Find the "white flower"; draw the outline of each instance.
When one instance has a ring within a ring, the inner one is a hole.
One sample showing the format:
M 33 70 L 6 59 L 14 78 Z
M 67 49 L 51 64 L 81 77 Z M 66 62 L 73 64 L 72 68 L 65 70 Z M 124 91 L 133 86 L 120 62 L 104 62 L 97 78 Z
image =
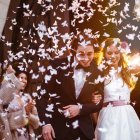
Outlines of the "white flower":
M 46 71 L 45 67 L 44 66 L 40 66 L 42 67 L 39 67 L 39 71 L 42 73 Z
M 53 94 L 49 94 L 50 97 L 57 97 L 57 94 L 55 93 Z
M 80 45 L 85 47 L 90 44 L 92 43 L 89 41 L 82 40 L 84 41 L 77 43 Z
M 75 130 L 78 126 L 79 128 L 79 124 L 78 120 L 77 120 L 73 122 L 72 125 Z
M 110 34 L 109 34 L 105 32 L 104 32 L 103 36 L 108 37 L 110 37 Z
M 40 23 L 39 25 L 38 23 L 38 32 L 37 30 L 38 35 L 40 38 L 41 41 L 46 34 L 47 36 L 47 31 L 46 27 L 44 23 Z
M 28 9 L 29 9 L 29 4 L 27 4 L 23 3 L 23 8 Z
M 41 90 L 40 93 L 42 95 L 44 95 L 46 92 L 45 88 L 44 90 Z
M 26 132 L 26 128 L 17 128 L 16 130 L 22 135 Z
M 101 63 L 102 64 L 98 65 L 98 69 L 101 71 L 103 71 L 105 68 L 105 64 Z
M 66 127 L 70 127 L 71 126 L 67 123 L 66 122 Z
M 62 37 L 64 44 L 66 41 L 67 40 L 71 39 L 71 37 L 68 33 L 64 33 L 66 34 L 60 36 Z
M 68 25 L 67 21 L 64 21 L 64 23 L 63 21 L 61 25 L 64 27 L 68 27 Z
M 62 83 L 57 80 L 59 79 L 56 79 L 56 83 L 60 84 Z
M 44 80 L 45 78 L 45 83 L 49 83 L 47 82 L 50 81 L 52 76 L 50 75 L 45 75 Z
M 14 117 L 14 120 L 16 120 L 20 118 L 19 114 L 18 116 Z
M 37 91 L 41 89 L 41 86 L 37 86 Z
M 61 109 L 59 108 L 58 107 L 58 112 L 62 114 L 63 113 L 65 112 Z
M 50 114 L 45 113 L 45 116 L 51 118 L 52 118 L 52 115 Z
M 100 74 L 97 78 L 96 80 L 95 78 L 95 82 L 94 80 L 95 84 L 99 84 L 101 81 L 101 84 L 104 80 L 104 77 L 100 77 L 102 76 Z
M 35 137 L 35 133 L 30 133 L 30 136 L 34 138 Z
M 130 7 L 129 3 L 126 3 L 125 1 L 124 11 L 126 14 L 129 10 L 129 5 Z
M 37 92 L 33 92 L 32 95 L 33 97 L 37 97 L 38 95 L 38 93 Z
M 112 76 L 116 75 L 114 74 L 117 73 L 117 70 L 113 67 L 109 70 L 109 75 Z
M 38 79 L 39 78 L 39 74 L 34 74 L 33 72 L 32 77 L 32 79 Z
M 126 34 L 126 38 L 128 38 L 130 40 L 134 40 L 135 34 L 136 33 L 131 33 L 133 34 Z
M 54 104 L 50 104 L 46 106 L 48 107 L 45 109 L 49 112 L 54 112 L 53 108 L 54 110 Z

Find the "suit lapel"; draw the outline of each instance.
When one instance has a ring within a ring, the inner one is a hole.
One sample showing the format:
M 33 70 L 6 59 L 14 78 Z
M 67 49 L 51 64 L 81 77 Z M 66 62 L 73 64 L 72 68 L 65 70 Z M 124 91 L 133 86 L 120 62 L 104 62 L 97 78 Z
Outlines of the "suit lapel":
M 68 98 L 72 99 L 73 100 L 77 99 L 75 97 L 75 86 L 73 76 L 73 68 L 71 67 L 69 67 L 68 70 L 65 71 L 65 74 L 62 72 L 63 73 L 61 78 L 62 84 L 61 85 L 63 86 L 63 90 L 66 91 L 63 93 L 67 94 Z
M 76 99 L 75 96 L 75 87 L 73 75 L 73 69 L 70 73 L 69 78 L 68 76 L 69 84 L 67 84 L 68 88 L 69 92 L 70 91 L 69 95 L 74 99 Z
M 84 96 L 88 89 L 89 83 L 91 76 L 87 76 L 86 79 L 86 80 L 82 89 L 79 96 L 78 96 L 77 100 L 78 100 Z

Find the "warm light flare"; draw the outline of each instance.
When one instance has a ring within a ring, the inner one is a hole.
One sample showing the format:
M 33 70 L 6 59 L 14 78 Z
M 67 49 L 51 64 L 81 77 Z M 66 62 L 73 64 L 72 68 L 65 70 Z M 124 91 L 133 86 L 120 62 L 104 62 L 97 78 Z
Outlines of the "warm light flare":
M 130 69 L 133 69 L 140 66 L 140 54 L 138 53 L 135 54 L 128 57 L 128 65 Z

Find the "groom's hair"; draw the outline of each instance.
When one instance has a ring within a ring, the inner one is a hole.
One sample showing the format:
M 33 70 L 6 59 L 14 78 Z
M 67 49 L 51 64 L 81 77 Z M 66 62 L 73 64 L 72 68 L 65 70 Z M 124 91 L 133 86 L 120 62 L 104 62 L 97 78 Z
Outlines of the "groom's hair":
M 79 34 L 74 36 L 71 42 L 71 50 L 73 54 L 75 54 L 77 50 L 78 46 L 82 46 L 87 47 L 85 46 L 89 45 L 93 46 L 94 50 L 94 52 L 96 52 L 100 50 L 99 44 L 97 40 L 93 35 L 89 34 L 82 32 L 84 33 L 79 33 Z

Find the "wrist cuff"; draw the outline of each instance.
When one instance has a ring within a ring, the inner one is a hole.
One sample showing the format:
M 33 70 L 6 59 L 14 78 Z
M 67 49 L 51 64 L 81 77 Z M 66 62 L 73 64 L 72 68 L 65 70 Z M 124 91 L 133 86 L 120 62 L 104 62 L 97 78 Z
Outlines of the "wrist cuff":
M 80 110 L 82 109 L 82 104 L 78 103 L 77 104 Z

